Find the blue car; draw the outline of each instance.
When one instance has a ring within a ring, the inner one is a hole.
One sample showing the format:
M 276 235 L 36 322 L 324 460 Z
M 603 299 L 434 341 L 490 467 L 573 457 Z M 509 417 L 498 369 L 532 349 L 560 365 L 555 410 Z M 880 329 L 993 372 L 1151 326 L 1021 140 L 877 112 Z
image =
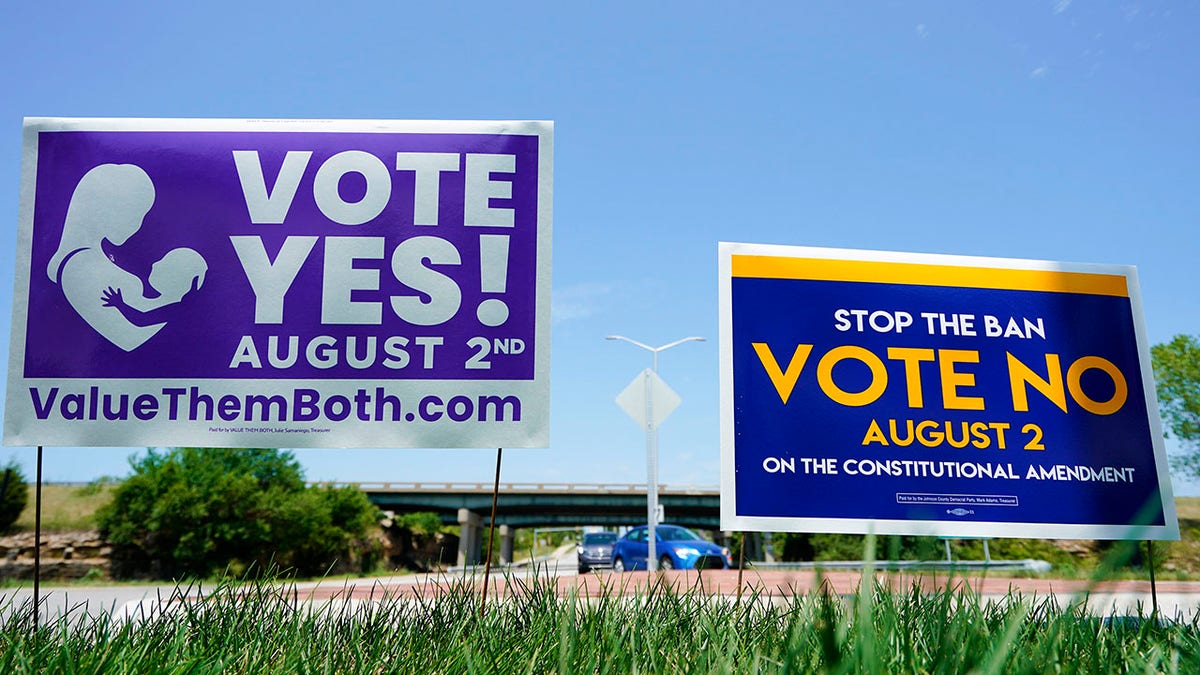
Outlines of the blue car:
M 721 547 L 702 538 L 690 529 L 675 525 L 661 524 L 656 527 L 656 552 L 659 558 L 658 569 L 727 569 L 732 567 L 729 549 Z M 648 526 L 640 526 L 629 531 L 613 545 L 612 570 L 618 572 L 647 568 L 648 551 Z

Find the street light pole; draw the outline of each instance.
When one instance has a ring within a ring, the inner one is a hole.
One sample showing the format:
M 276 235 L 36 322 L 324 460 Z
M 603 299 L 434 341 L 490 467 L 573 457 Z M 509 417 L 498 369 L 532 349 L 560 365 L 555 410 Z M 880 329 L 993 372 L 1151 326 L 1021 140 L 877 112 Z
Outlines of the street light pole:
M 648 545 L 647 568 L 651 572 L 656 571 L 658 567 L 656 531 L 658 522 L 658 431 L 653 412 L 653 398 L 650 387 L 650 379 L 646 377 L 645 384 L 646 415 L 647 425 L 647 473 Z M 657 376 L 658 353 L 689 341 L 705 341 L 705 338 L 696 336 L 686 337 L 658 347 L 653 347 L 620 335 L 609 335 L 605 339 L 623 341 L 652 352 L 653 358 L 653 372 Z

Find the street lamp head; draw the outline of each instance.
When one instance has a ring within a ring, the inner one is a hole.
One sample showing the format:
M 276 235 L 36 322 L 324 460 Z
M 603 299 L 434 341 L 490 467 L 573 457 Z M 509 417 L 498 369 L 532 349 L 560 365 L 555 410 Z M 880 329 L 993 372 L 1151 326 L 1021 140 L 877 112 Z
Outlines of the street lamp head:
M 634 345 L 638 347 L 649 351 L 654 352 L 655 348 L 624 336 L 618 335 L 605 336 L 607 340 L 617 340 L 626 342 Z
M 610 335 L 605 337 L 606 340 L 617 340 L 626 342 L 655 353 L 662 351 L 686 342 L 695 341 L 706 341 L 704 337 L 694 336 L 686 337 L 658 347 L 654 347 L 620 335 Z
M 697 336 L 692 336 L 683 338 L 657 348 L 657 351 L 661 351 L 687 342 L 696 341 L 706 341 L 705 338 Z

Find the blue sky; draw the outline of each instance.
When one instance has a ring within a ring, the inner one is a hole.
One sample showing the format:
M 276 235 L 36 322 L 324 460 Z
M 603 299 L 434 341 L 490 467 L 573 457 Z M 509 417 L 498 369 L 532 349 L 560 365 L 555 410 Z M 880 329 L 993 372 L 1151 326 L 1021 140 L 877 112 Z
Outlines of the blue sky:
M 643 483 L 645 437 L 612 400 L 651 359 L 647 352 L 602 338 L 613 333 L 656 345 L 695 334 L 710 339 L 664 352 L 659 372 L 684 401 L 661 431 L 660 478 L 667 483 L 718 482 L 717 242 L 721 240 L 1138 265 L 1151 344 L 1200 330 L 1196 264 L 1200 256 L 1200 89 L 1197 85 L 1199 5 L 1186 3 L 1033 1 L 1029 2 L 793 3 L 453 3 L 203 3 L 19 3 L 7 9 L 0 36 L 0 211 L 11 225 L 0 231 L 0 317 L 10 314 L 20 161 L 21 119 L 26 116 L 462 119 L 550 119 L 556 121 L 551 449 L 506 452 L 503 481 Z M 297 455 L 312 480 L 491 481 L 495 454 L 485 450 L 298 450 Z M 79 481 L 127 472 L 130 449 L 50 449 L 46 449 L 46 479 Z M 33 449 L 4 448 L 32 474 Z

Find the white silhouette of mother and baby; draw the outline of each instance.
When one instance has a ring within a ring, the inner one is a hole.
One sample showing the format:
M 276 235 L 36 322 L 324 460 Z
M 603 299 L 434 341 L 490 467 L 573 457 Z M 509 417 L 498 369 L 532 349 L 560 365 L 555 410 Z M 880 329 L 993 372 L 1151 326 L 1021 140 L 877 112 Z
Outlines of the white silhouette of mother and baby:
M 119 266 L 101 249 L 104 241 L 120 247 L 139 230 L 155 198 L 154 185 L 144 170 L 132 164 L 103 164 L 90 169 L 79 181 L 70 200 L 59 245 L 47 268 L 49 278 L 60 286 L 69 303 L 83 319 L 105 338 L 126 352 L 134 350 L 155 335 L 169 322 L 186 310 L 182 300 L 203 285 L 208 267 L 203 257 L 192 248 L 171 249 L 152 265 L 146 284 L 136 275 Z

